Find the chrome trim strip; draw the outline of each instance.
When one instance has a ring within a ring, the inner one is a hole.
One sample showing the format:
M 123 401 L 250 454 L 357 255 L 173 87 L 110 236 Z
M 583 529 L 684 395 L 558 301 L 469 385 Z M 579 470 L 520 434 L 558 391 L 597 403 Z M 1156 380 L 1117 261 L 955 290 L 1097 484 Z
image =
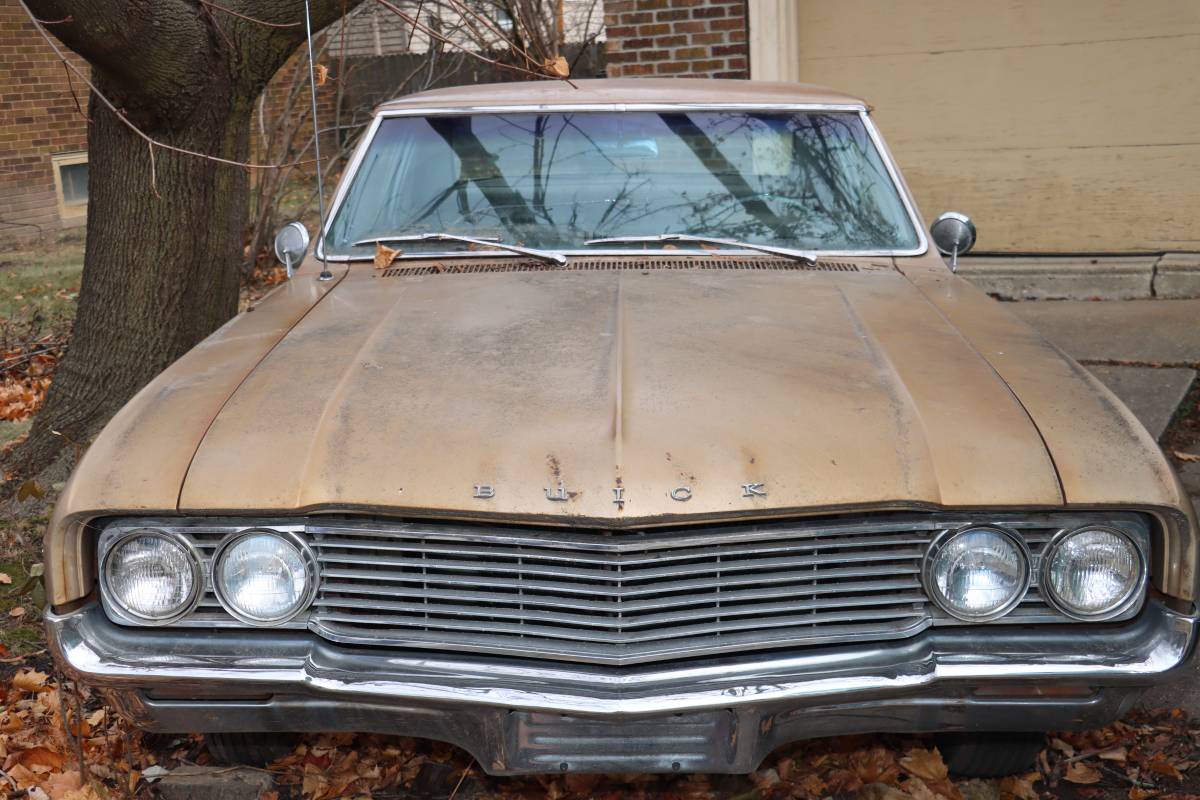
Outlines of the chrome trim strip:
M 864 104 L 760 103 L 695 104 L 627 103 L 598 103 L 594 104 L 527 104 L 418 108 L 381 108 L 364 134 L 342 176 L 331 204 L 324 228 L 320 232 L 314 250 L 316 258 L 333 262 L 370 261 L 372 256 L 324 255 L 324 240 L 362 163 L 368 148 L 384 119 L 411 116 L 438 116 L 467 114 L 565 112 L 682 111 L 748 111 L 752 110 L 790 112 L 818 111 L 857 113 L 863 121 L 869 136 L 900 197 L 918 238 L 918 248 L 903 250 L 812 250 L 814 257 L 879 257 L 912 256 L 924 254 L 929 247 L 925 229 L 910 192 L 871 118 Z M 587 250 L 555 250 L 567 256 L 629 256 L 630 252 L 626 249 L 613 251 Z M 451 252 L 442 253 L 422 253 L 414 258 L 479 257 L 481 255 Z M 720 254 L 753 257 L 765 257 L 762 253 L 755 251 L 726 250 Z
M 433 655 L 413 657 L 330 648 L 299 632 L 250 645 L 236 634 L 185 636 L 159 629 L 123 630 L 108 622 L 95 604 L 65 615 L 46 612 L 51 648 L 70 676 L 94 686 L 130 689 L 164 688 L 193 693 L 196 700 L 226 696 L 232 691 L 295 692 L 353 703 L 368 700 L 397 703 L 469 705 L 599 716 L 648 715 L 829 699 L 845 701 L 887 693 L 910 693 L 950 681 L 1012 684 L 1030 680 L 1097 686 L 1148 685 L 1183 664 L 1193 651 L 1196 620 L 1153 601 L 1138 619 L 1126 626 L 1036 633 L 1005 629 L 938 631 L 907 642 L 827 649 L 802 655 L 635 670 L 547 667 L 501 659 L 450 659 Z M 174 637 L 169 648 L 160 643 L 167 635 Z

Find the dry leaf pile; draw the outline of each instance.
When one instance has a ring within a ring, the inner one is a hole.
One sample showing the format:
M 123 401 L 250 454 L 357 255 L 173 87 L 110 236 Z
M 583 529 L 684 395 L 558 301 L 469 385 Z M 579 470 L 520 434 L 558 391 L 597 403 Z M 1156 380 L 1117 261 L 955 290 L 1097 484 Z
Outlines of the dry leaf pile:
M 50 333 L 37 336 L 22 336 L 10 330 L 0 331 L 0 421 L 23 421 L 33 415 L 40 407 L 51 382 L 53 372 L 65 350 L 67 335 L 63 333 Z

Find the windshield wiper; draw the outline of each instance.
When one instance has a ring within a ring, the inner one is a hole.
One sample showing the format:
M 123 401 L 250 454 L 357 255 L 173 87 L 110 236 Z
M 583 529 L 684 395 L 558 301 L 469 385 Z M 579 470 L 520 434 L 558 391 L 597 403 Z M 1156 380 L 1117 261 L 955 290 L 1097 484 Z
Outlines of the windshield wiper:
M 818 259 L 814 253 L 786 248 L 714 237 L 700 236 L 682 233 L 668 233 L 648 236 L 628 236 L 586 240 L 585 245 L 639 243 L 679 241 L 714 244 L 734 248 L 740 248 L 762 252 L 802 261 L 815 265 Z
M 567 257 L 560 253 L 508 244 L 486 238 L 478 238 L 442 232 L 436 233 L 388 235 L 368 238 L 354 242 L 354 246 L 381 243 L 396 243 L 430 241 L 456 241 L 499 249 L 536 258 L 544 262 L 564 266 L 567 262 Z

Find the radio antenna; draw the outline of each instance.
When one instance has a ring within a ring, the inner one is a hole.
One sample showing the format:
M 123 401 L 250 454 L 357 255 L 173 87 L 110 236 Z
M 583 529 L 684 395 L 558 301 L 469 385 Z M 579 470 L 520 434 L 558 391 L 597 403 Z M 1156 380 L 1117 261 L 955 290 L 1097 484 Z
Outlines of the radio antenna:
M 306 36 L 310 78 L 311 109 L 316 167 L 319 213 L 319 225 L 317 235 L 317 246 L 319 250 L 322 269 L 318 279 L 322 281 L 332 280 L 333 276 L 329 269 L 323 239 L 325 224 L 325 201 L 323 187 L 323 176 L 319 138 L 317 90 L 311 16 L 309 0 L 304 0 Z

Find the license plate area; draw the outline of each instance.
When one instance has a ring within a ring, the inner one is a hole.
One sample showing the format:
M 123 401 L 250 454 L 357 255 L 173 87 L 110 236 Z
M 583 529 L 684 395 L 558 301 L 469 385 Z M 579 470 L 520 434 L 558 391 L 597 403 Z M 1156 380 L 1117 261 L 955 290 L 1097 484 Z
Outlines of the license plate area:
M 610 720 L 531 712 L 512 712 L 510 716 L 510 769 L 515 772 L 700 772 L 721 770 L 734 762 L 737 717 L 728 709 L 708 712 L 641 719 Z

